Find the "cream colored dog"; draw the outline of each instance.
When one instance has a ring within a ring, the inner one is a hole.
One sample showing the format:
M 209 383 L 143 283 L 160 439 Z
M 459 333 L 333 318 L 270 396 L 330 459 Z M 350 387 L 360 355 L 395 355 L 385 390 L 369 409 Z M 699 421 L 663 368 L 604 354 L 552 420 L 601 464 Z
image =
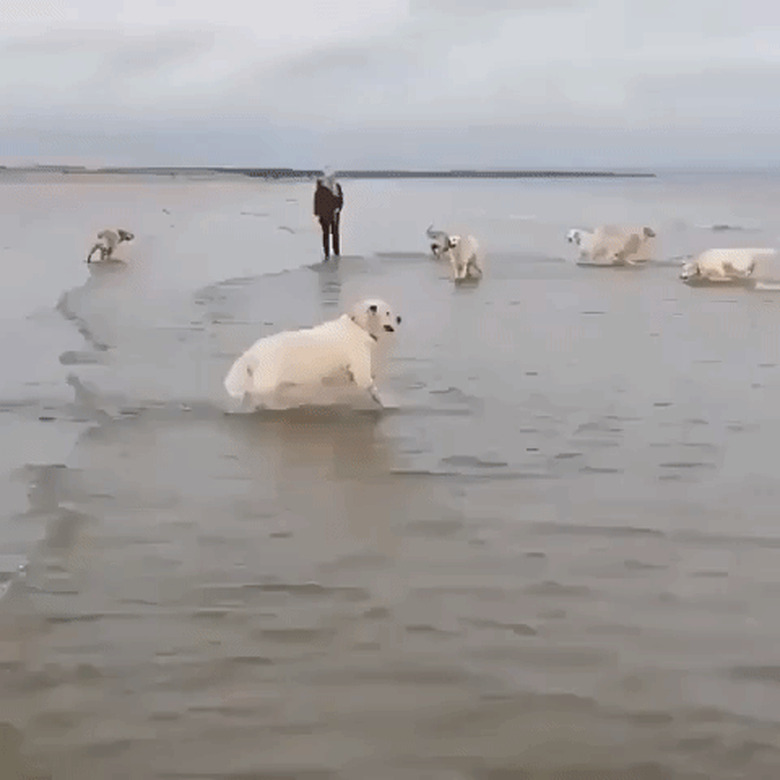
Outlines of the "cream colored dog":
M 746 279 L 753 275 L 758 258 L 775 256 L 776 250 L 768 248 L 731 248 L 727 249 L 712 249 L 704 251 L 691 261 L 684 263 L 679 277 L 685 281 L 694 281 L 698 279 L 715 282 L 726 282 Z
M 641 227 L 606 225 L 596 228 L 593 232 L 581 229 L 571 229 L 567 235 L 567 241 L 578 246 L 580 251 L 580 261 L 609 265 L 633 265 L 650 260 L 654 256 L 656 232 L 648 226 Z
M 374 348 L 379 340 L 394 332 L 402 318 L 393 314 L 389 305 L 380 299 L 366 299 L 355 305 L 349 313 L 311 328 L 282 332 L 260 339 L 235 361 L 224 381 L 224 387 L 232 397 L 242 399 L 247 395 L 263 400 L 274 395 L 282 388 L 300 385 L 317 385 L 334 376 L 345 375 L 357 386 L 367 390 L 376 404 L 383 405 L 376 388 L 373 361 Z
M 479 244 L 474 236 L 468 235 L 462 237 L 458 235 L 451 235 L 442 256 L 449 259 L 455 281 L 461 281 L 467 279 L 479 279 L 484 275 L 481 261 Z
M 92 262 L 92 256 L 96 251 L 100 250 L 100 260 L 103 261 L 111 259 L 113 253 L 119 243 L 132 241 L 135 235 L 123 229 L 105 229 L 97 234 L 97 241 L 88 254 L 86 262 L 88 263 Z

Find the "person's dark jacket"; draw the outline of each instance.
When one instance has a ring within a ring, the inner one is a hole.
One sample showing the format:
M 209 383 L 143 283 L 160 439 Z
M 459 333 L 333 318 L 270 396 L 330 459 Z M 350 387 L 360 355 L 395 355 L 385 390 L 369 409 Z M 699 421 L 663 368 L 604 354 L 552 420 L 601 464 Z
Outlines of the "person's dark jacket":
M 320 181 L 318 181 L 314 197 L 314 213 L 320 220 L 329 221 L 333 220 L 335 212 L 343 207 L 343 192 L 340 184 L 336 183 L 336 195 Z

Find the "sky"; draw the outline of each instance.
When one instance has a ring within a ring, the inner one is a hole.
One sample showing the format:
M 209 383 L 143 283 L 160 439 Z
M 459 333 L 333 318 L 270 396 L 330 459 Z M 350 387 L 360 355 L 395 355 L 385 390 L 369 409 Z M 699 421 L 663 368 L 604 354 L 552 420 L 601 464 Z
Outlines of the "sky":
M 780 4 L 763 0 L 279 0 L 1 0 L 0 17 L 0 164 L 63 163 L 94 165 L 182 165 L 447 168 L 454 167 L 651 168 L 655 166 L 755 167 L 780 165 Z

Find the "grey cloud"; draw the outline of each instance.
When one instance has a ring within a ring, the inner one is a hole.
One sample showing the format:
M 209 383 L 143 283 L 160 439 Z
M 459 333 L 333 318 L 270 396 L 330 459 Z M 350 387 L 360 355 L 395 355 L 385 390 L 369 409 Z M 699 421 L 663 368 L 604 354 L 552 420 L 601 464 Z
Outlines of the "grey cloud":
M 754 127 L 758 122 L 776 128 L 780 121 L 780 107 L 773 98 L 780 90 L 780 66 L 761 67 L 752 62 L 743 65 L 735 64 L 730 68 L 709 68 L 693 73 L 680 72 L 674 75 L 641 76 L 632 80 L 628 102 L 631 109 L 640 112 L 650 123 L 655 116 L 662 122 L 672 119 L 679 125 L 705 126 L 715 121 L 718 126 L 735 129 Z
M 450 16 L 478 16 L 495 13 L 521 13 L 531 11 L 550 11 L 558 9 L 574 8 L 583 5 L 583 0 L 411 0 L 410 7 L 412 14 L 417 14 L 433 12 Z
M 88 117 L 94 127 L 109 123 L 114 116 L 129 117 L 153 114 L 159 123 L 183 113 L 193 116 L 208 114 L 211 99 L 199 82 L 203 74 L 208 74 L 215 38 L 214 30 L 185 28 L 154 31 L 140 35 L 110 34 L 104 30 L 58 32 L 42 36 L 36 40 L 20 39 L 0 50 L 0 72 L 16 75 L 11 79 L 0 79 L 0 100 L 4 105 L 4 119 L 7 124 L 15 117 L 31 118 L 40 113 L 66 112 L 72 117 Z M 176 79 L 184 80 L 186 89 L 176 84 Z M 240 104 L 236 95 L 234 105 Z
M 214 43 L 215 33 L 209 30 L 176 30 L 147 36 L 142 38 L 132 37 L 121 37 L 113 41 L 111 49 L 106 56 L 106 65 L 115 76 L 128 77 L 159 71 L 198 59 L 209 53 Z
M 0 54 L 9 57 L 66 57 L 70 54 L 81 53 L 92 53 L 99 57 L 99 70 L 108 69 L 112 75 L 129 76 L 139 73 L 157 70 L 196 58 L 208 52 L 214 41 L 214 31 L 206 29 L 194 29 L 160 30 L 142 36 L 125 34 L 121 30 L 75 30 L 59 31 L 27 38 L 15 38 L 0 46 Z
M 316 51 L 288 62 L 287 64 L 275 70 L 275 77 L 292 78 L 306 78 L 318 76 L 322 74 L 328 75 L 345 70 L 360 70 L 367 67 L 372 67 L 377 58 L 377 51 L 369 45 L 363 44 L 352 44 L 329 49 Z
M 769 139 L 780 122 L 780 110 L 771 99 L 780 86 L 780 69 L 752 50 L 754 37 L 769 51 L 778 34 L 760 26 L 758 19 L 780 18 L 780 6 L 759 14 L 753 0 L 732 7 L 703 0 L 661 6 L 656 0 L 494 0 L 411 0 L 411 16 L 381 33 L 323 45 L 311 52 L 291 48 L 282 60 L 275 50 L 272 60 L 234 28 L 165 29 L 131 36 L 118 31 L 71 31 L 0 43 L 0 101 L 4 106 L 0 148 L 63 154 L 94 150 L 129 163 L 320 165 L 327 159 L 335 165 L 585 165 L 648 164 L 665 156 L 691 159 L 746 158 L 759 153 L 778 157 Z
M 345 120 L 356 119 L 358 113 L 374 113 L 378 121 L 388 115 L 401 119 L 414 113 L 418 99 L 425 103 L 428 95 L 441 94 L 451 100 L 458 86 L 447 72 L 447 59 L 458 45 L 489 42 L 489 31 L 500 28 L 500 21 L 483 19 L 478 26 L 465 26 L 454 19 L 412 18 L 393 30 L 358 41 L 334 45 L 314 51 L 292 56 L 269 72 L 244 73 L 241 92 L 245 92 L 250 83 L 283 112 L 302 105 L 334 107 Z
M 780 22 L 780 6 L 760 0 L 743 0 L 739 3 L 717 2 L 710 0 L 687 0 L 671 5 L 652 0 L 626 0 L 624 16 L 626 31 L 638 34 L 641 38 L 648 33 L 663 36 L 693 35 L 697 38 L 717 37 L 734 38 L 756 28 L 777 26 Z
M 308 120 L 331 119 L 357 120 L 360 114 L 368 121 L 373 113 L 377 118 L 387 111 L 398 110 L 403 114 L 411 92 L 436 72 L 436 60 L 446 52 L 447 40 L 429 41 L 421 31 L 412 27 L 406 27 L 401 31 L 328 47 L 293 56 L 269 69 L 261 66 L 247 69 L 232 79 L 225 92 L 216 98 L 223 111 L 230 113 L 241 95 L 243 110 L 250 111 L 271 106 L 280 117 L 297 117 Z

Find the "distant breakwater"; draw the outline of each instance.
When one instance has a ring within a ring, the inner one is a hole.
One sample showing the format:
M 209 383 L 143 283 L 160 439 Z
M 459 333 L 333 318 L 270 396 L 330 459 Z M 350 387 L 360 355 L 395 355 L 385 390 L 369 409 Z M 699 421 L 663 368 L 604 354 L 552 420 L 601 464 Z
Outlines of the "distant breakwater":
M 324 174 L 319 170 L 283 168 L 193 167 L 115 167 L 89 168 L 77 166 L 58 166 L 40 165 L 23 167 L 10 167 L 0 166 L 0 173 L 59 173 L 65 175 L 124 175 L 201 176 L 236 175 L 267 179 L 313 179 Z M 355 169 L 335 171 L 335 175 L 342 179 L 503 179 L 526 178 L 655 178 L 655 173 L 645 172 L 582 171 L 556 170 L 514 170 L 510 169 L 492 170 L 462 169 L 450 170 Z

